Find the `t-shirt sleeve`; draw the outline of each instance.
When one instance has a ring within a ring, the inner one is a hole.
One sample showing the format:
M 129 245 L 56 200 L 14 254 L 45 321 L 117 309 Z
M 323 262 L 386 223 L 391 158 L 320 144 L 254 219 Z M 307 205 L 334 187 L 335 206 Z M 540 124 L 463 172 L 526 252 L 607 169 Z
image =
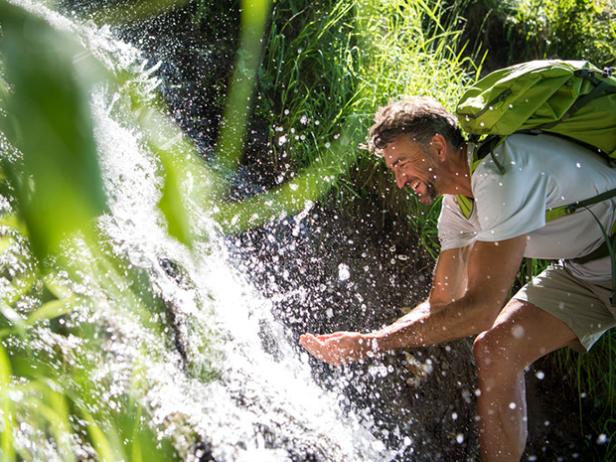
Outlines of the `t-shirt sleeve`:
M 530 233 L 545 226 L 546 202 L 546 192 L 548 188 L 548 176 L 529 166 L 527 160 L 533 153 L 516 151 L 516 146 L 506 142 L 499 146 L 495 152 L 497 159 L 501 159 L 505 172 L 500 174 L 491 157 L 482 162 L 473 176 L 473 190 L 479 227 L 476 240 L 492 242 L 509 239 Z
M 475 238 L 475 231 L 472 226 L 461 213 L 455 200 L 455 196 L 449 195 L 443 195 L 442 204 L 437 226 L 438 230 L 438 236 L 441 247 L 441 251 L 451 249 L 465 247 L 473 242 Z

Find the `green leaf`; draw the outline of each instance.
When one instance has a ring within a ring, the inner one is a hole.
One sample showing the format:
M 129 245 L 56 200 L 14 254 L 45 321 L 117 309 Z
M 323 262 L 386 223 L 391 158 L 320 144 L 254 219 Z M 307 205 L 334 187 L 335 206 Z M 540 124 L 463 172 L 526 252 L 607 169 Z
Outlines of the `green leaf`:
M 179 163 L 175 161 L 167 151 L 157 150 L 164 170 L 164 181 L 161 198 L 159 202 L 159 208 L 163 213 L 167 221 L 169 234 L 181 242 L 188 246 L 192 246 L 192 238 L 187 210 L 181 188 L 183 177 L 186 173 Z
M 2 254 L 8 250 L 14 242 L 14 239 L 10 236 L 0 236 L 0 254 Z
M 23 235 L 27 235 L 27 230 L 19 219 L 19 217 L 15 214 L 7 214 L 0 216 L 0 226 L 6 227 L 11 229 L 11 230 Z
M 64 299 L 51 301 L 44 304 L 29 316 L 26 321 L 27 325 L 31 326 L 40 321 L 52 319 L 66 314 L 72 311 L 74 307 L 72 305 L 75 300 L 75 297 L 69 297 Z
M 86 411 L 82 409 L 82 415 L 87 425 L 88 434 L 100 461 L 106 462 L 112 462 L 120 460 L 126 460 L 118 440 L 117 434 L 113 430 L 108 427 L 106 432 L 100 427 L 92 415 Z
M 88 229 L 92 219 L 104 211 L 106 204 L 98 161 L 89 104 L 88 90 L 94 75 L 103 73 L 102 67 L 69 35 L 55 30 L 44 21 L 6 2 L 0 2 L 0 23 L 3 33 L 0 37 L 0 44 L 6 70 L 6 79 L 12 90 L 3 102 L 7 117 L 0 120 L 2 124 L 1 128 L 9 140 L 22 154 L 22 158 L 12 162 L 5 161 L 3 166 L 16 192 L 19 208 L 28 229 L 34 254 L 39 258 L 57 252 L 60 241 L 71 232 Z
M 26 392 L 27 398 L 20 401 L 21 404 L 30 407 L 35 415 L 42 417 L 50 425 L 41 427 L 42 432 L 51 432 L 55 440 L 55 444 L 63 461 L 70 462 L 76 460 L 75 455 L 71 446 L 71 429 L 69 407 L 62 386 L 50 379 L 44 378 L 27 383 L 22 389 Z
M 47 275 L 43 277 L 43 281 L 47 289 L 58 299 L 63 299 L 74 295 L 66 280 L 62 280 L 56 275 L 52 273 Z
M 9 327 L 0 331 L 0 338 L 11 333 L 15 330 L 21 335 L 24 334 L 27 327 L 23 319 L 19 313 L 18 313 L 11 307 L 2 301 L 0 299 L 0 313 L 8 322 Z M 6 325 L 5 321 L 0 321 L 0 325 Z
M 12 402 L 7 393 L 11 388 L 11 379 L 12 373 L 9 359 L 4 348 L 0 344 L 0 395 L 2 414 L 3 427 L 0 437 L 0 442 L 2 450 L 2 460 L 10 462 L 15 460 L 15 456 L 13 438 L 13 432 L 14 412 Z

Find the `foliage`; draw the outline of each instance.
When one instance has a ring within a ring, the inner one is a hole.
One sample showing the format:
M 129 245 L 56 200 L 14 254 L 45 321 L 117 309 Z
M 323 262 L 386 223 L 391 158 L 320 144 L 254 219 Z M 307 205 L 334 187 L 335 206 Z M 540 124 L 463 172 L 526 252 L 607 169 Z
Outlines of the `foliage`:
M 611 0 L 519 0 L 513 13 L 508 19 L 508 27 L 520 34 L 525 41 L 527 53 L 531 53 L 536 57 L 559 57 L 565 59 L 586 59 L 601 67 L 616 64 L 616 8 Z
M 364 165 L 376 169 L 377 162 L 357 149 L 376 106 L 385 102 L 387 93 L 443 90 L 442 101 L 451 105 L 466 75 L 462 70 L 463 60 L 444 39 L 453 40 L 458 36 L 440 23 L 441 7 L 367 0 L 359 5 L 345 1 L 306 6 L 277 4 L 268 37 L 264 63 L 258 72 L 261 103 L 258 110 L 283 130 L 310 124 L 316 129 L 308 145 L 301 133 L 278 146 L 273 154 L 283 160 L 291 149 L 301 173 L 271 192 L 240 203 L 219 202 L 226 181 L 196 159 L 194 147 L 161 112 L 160 102 L 144 99 L 130 74 L 122 70 L 111 75 L 72 40 L 32 15 L 8 4 L 2 3 L 3 82 L 1 86 L 4 131 L 2 192 L 8 203 L 1 218 L 5 290 L 2 297 L 2 348 L 0 358 L 2 387 L 3 455 L 7 460 L 37 458 L 36 450 L 15 439 L 16 425 L 26 421 L 34 434 L 47 436 L 63 459 L 73 460 L 75 447 L 82 447 L 101 460 L 170 460 L 175 456 L 168 441 L 159 442 L 140 416 L 148 412 L 140 406 L 140 366 L 135 364 L 135 387 L 121 397 L 114 410 L 100 405 L 105 386 L 93 381 L 91 375 L 103 352 L 99 326 L 84 319 L 96 310 L 120 309 L 159 339 L 161 349 L 170 343 L 163 302 L 151 293 L 151 281 L 117 256 L 94 222 L 106 210 L 88 100 L 93 79 L 116 83 L 122 96 L 115 106 L 126 107 L 143 131 L 145 145 L 159 157 L 163 175 L 160 209 L 167 222 L 170 235 L 190 247 L 199 238 L 189 210 L 195 201 L 209 204 L 228 231 L 254 226 L 282 213 L 291 213 L 326 194 L 333 186 L 356 193 L 348 175 L 352 165 Z M 225 168 L 233 168 L 241 151 L 254 72 L 258 63 L 260 29 L 266 20 L 268 3 L 261 4 L 260 16 L 244 4 L 243 35 L 218 150 L 228 157 Z M 81 348 L 42 354 L 32 346 L 48 335 L 82 339 Z M 134 20 L 133 16 L 117 16 L 121 10 L 106 8 L 95 18 Z M 16 50 L 25 49 L 32 55 L 22 63 Z M 168 4 L 158 1 L 152 8 L 165 12 Z M 407 33 L 422 39 L 398 43 Z M 33 129 L 29 122 L 36 124 L 37 138 L 24 135 Z M 272 128 L 271 140 L 279 141 L 280 133 Z M 186 177 L 199 178 L 188 189 Z M 150 13 L 136 9 L 137 19 Z M 426 73 L 442 75 L 437 81 Z M 391 46 L 395 53 L 382 53 Z M 404 197 L 413 208 L 418 204 Z
M 86 102 L 84 85 L 98 69 L 94 69 L 92 62 L 85 61 L 80 68 L 84 73 L 79 77 L 70 61 L 76 51 L 73 43 L 49 28 L 43 28 L 39 34 L 23 34 L 24 28 L 33 27 L 31 18 L 5 5 L 2 9 L 3 21 L 3 53 L 7 79 L 14 86 L 5 101 L 5 110 L 10 116 L 4 119 L 2 129 L 22 155 L 21 162 L 3 162 L 3 166 L 20 204 L 20 211 L 29 230 L 30 243 L 37 256 L 41 258 L 56 250 L 64 235 L 84 226 L 90 220 L 104 210 L 105 201 L 96 154 L 92 125 Z M 66 107 L 66 119 L 56 117 L 57 107 Z M 56 213 L 57 204 L 65 204 L 65 214 Z M 57 177 L 65 177 L 67 181 L 57 182 Z M 40 136 L 30 136 L 35 132 Z
M 511 64 L 534 59 L 558 58 L 565 59 L 582 59 L 587 60 L 600 67 L 614 65 L 616 61 L 616 7 L 612 0 L 509 0 L 501 2 L 490 0 L 473 1 L 465 0 L 453 0 L 449 2 L 452 9 L 466 18 L 465 37 L 476 44 L 480 41 L 490 52 L 486 62 L 486 69 L 491 70 Z
M 120 255 L 95 223 L 106 208 L 89 100 L 94 81 L 116 87 L 118 101 L 140 125 L 150 149 L 160 156 L 164 176 L 161 207 L 171 234 L 189 246 L 195 236 L 186 217 L 191 191 L 206 200 L 210 183 L 186 189 L 186 173 L 200 174 L 193 148 L 176 126 L 163 116 L 139 91 L 139 81 L 123 70 L 113 76 L 74 39 L 21 8 L 2 2 L 0 6 L 1 47 L 0 138 L 1 165 L 0 176 L 0 404 L 2 460 L 42 460 L 53 454 L 65 461 L 86 457 L 109 461 L 126 460 L 176 460 L 178 455 L 168 439 L 161 439 L 147 420 L 147 410 L 141 404 L 146 386 L 139 354 L 132 354 L 133 362 L 124 366 L 132 371 L 131 383 L 119 395 L 113 395 L 105 381 L 95 379 L 100 365 L 108 361 L 107 317 L 122 319 L 127 328 L 144 333 L 129 346 L 137 352 L 148 352 L 148 360 L 159 360 L 174 341 L 166 321 L 167 305 L 154 293 L 151 278 Z M 216 376 L 185 357 L 187 371 L 206 381 Z M 206 170 L 198 177 L 207 181 Z
M 401 215 L 416 231 L 428 248 L 434 251 L 434 220 L 439 208 L 425 209 L 411 194 L 394 191 L 380 160 L 367 155 L 360 147 L 375 110 L 392 97 L 407 94 L 431 94 L 451 109 L 466 82 L 470 81 L 469 71 L 477 75 L 479 68 L 471 59 L 463 57 L 457 48 L 460 32 L 444 20 L 444 9 L 440 2 L 418 2 L 366 0 L 358 2 L 349 1 L 305 3 L 295 2 L 274 5 L 262 66 L 259 71 L 257 113 L 270 127 L 269 138 L 270 156 L 279 173 L 276 183 L 288 182 L 259 197 L 251 198 L 247 207 L 239 204 L 230 208 L 221 221 L 234 224 L 229 229 L 243 229 L 264 223 L 283 213 L 295 213 L 333 188 L 341 205 L 350 197 L 371 194 Z
M 236 170 L 243 151 L 243 144 L 248 117 L 250 110 L 255 77 L 259 63 L 261 52 L 261 39 L 269 13 L 270 1 L 266 0 L 254 1 L 251 8 L 245 7 L 241 10 L 241 35 L 240 46 L 235 65 L 233 79 L 227 99 L 223 124 L 219 136 L 216 162 L 225 169 Z
M 0 440 L 3 460 L 37 458 L 26 446 L 14 443 L 16 423 L 27 420 L 35 435 L 47 435 L 63 459 L 72 460 L 75 445 L 83 445 L 102 460 L 172 460 L 175 456 L 168 441 L 157 442 L 153 431 L 141 422 L 148 411 L 139 405 L 140 364 L 135 364 L 134 389 L 122 396 L 117 410 L 98 405 L 101 389 L 90 377 L 100 346 L 99 327 L 83 318 L 94 306 L 125 310 L 163 346 L 173 342 L 164 323 L 165 304 L 151 292 L 151 282 L 112 251 L 108 241 L 96 228 L 95 220 L 106 210 L 88 105 L 88 86 L 93 77 L 114 80 L 131 115 L 143 131 L 144 145 L 159 158 L 162 175 L 160 211 L 167 223 L 169 235 L 189 247 L 206 238 L 191 216 L 194 203 L 207 204 L 226 232 L 238 232 L 296 212 L 333 192 L 342 206 L 355 196 L 374 196 L 413 227 L 422 245 L 433 255 L 438 251 L 434 229 L 439 204 L 427 209 L 406 192 L 396 192 L 380 161 L 359 149 L 376 108 L 390 98 L 406 94 L 431 94 L 452 110 L 465 85 L 481 72 L 480 45 L 467 50 L 459 15 L 471 2 L 357 0 L 318 0 L 314 2 L 274 2 L 262 52 L 260 38 L 270 7 L 269 2 L 243 2 L 240 47 L 217 148 L 223 169 L 213 169 L 201 163 L 190 140 L 164 114 L 162 103 L 144 98 L 129 73 L 110 76 L 94 61 L 73 58 L 82 51 L 75 43 L 24 12 L 0 2 L 3 50 L 0 77 L 2 133 L 3 172 L 0 184 L 3 199 L 0 220 L 0 266 L 3 295 L 0 301 L 0 413 L 3 422 Z M 577 57 L 581 54 L 600 64 L 614 63 L 614 17 L 607 1 L 557 0 L 546 2 L 531 1 L 484 2 L 491 10 L 498 11 L 515 48 L 506 45 L 512 55 Z M 256 102 L 256 115 L 267 124 L 270 150 L 262 155 L 277 167 L 276 178 L 269 191 L 238 202 L 220 201 L 228 190 L 227 177 L 240 162 L 252 101 Z M 599 396 L 608 396 L 601 425 L 610 426 L 613 413 L 613 373 L 595 380 L 606 358 L 599 355 L 614 350 L 613 335 L 604 340 L 596 363 L 580 363 L 578 379 Z M 96 17 L 101 21 L 134 21 L 184 5 L 183 1 L 140 2 L 128 15 L 121 7 L 104 7 Z M 85 348 L 68 354 L 57 348 L 43 354 L 32 347 L 49 329 L 55 336 L 83 338 Z M 206 9 L 221 9 L 220 3 L 201 1 L 194 21 L 207 21 Z M 528 261 L 525 277 L 536 273 L 538 262 Z M 94 285 L 87 294 L 75 289 L 87 282 Z M 188 187 L 187 177 L 196 178 L 194 186 Z M 518 48 L 519 39 L 531 45 Z M 209 381 L 216 372 L 203 374 Z M 26 136 L 34 129 L 39 137 Z

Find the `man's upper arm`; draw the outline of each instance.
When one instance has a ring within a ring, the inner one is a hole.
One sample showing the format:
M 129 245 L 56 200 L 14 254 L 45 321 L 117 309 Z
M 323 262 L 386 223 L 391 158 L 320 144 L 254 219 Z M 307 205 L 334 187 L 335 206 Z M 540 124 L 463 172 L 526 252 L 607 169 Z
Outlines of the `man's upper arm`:
M 440 253 L 435 268 L 429 299 L 431 307 L 442 305 L 449 303 L 463 296 L 466 289 L 467 281 L 467 264 L 468 258 L 472 245 L 469 246 L 445 250 Z
M 464 296 L 470 297 L 482 304 L 500 308 L 504 303 L 509 290 L 513 283 L 522 259 L 527 240 L 527 236 L 521 236 L 498 242 L 489 242 L 477 241 L 473 244 L 466 247 L 445 250 L 439 255 L 434 274 L 429 300 L 431 309 L 437 309 Z
M 527 241 L 527 236 L 524 235 L 501 241 L 493 242 L 477 241 L 473 246 L 469 254 L 468 265 L 468 279 L 465 297 L 474 303 L 494 309 L 493 316 L 496 316 L 506 301 L 507 295 L 514 281 L 522 259 Z

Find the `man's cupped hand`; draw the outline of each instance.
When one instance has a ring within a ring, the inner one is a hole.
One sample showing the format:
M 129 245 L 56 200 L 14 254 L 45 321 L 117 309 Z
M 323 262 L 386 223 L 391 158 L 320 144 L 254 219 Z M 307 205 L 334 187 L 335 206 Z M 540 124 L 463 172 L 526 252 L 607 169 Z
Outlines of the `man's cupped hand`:
M 329 334 L 321 335 L 305 334 L 300 336 L 299 343 L 311 354 L 317 358 L 331 365 L 337 366 L 361 360 L 370 355 L 375 350 L 373 342 L 367 335 L 356 332 L 336 332 Z

